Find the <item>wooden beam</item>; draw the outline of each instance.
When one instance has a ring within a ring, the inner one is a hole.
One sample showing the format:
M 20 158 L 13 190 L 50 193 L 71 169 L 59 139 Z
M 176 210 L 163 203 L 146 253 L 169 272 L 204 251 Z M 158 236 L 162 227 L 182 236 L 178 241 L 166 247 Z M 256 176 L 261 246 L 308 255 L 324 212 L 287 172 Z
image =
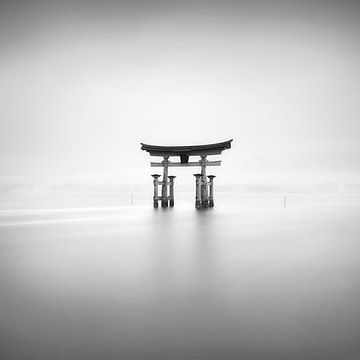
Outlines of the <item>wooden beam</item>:
M 163 169 L 162 191 L 162 202 L 161 206 L 164 207 L 168 207 L 168 169 L 169 159 L 168 161 L 169 156 L 164 156 L 164 160 L 162 161 Z
M 201 161 L 196 161 L 198 162 L 179 163 L 181 162 L 170 162 L 168 163 L 168 167 L 185 167 L 198 166 L 202 166 Z M 206 166 L 220 166 L 221 164 L 221 160 L 219 161 L 208 161 L 206 162 Z M 163 167 L 163 163 L 161 162 L 151 162 L 151 167 Z

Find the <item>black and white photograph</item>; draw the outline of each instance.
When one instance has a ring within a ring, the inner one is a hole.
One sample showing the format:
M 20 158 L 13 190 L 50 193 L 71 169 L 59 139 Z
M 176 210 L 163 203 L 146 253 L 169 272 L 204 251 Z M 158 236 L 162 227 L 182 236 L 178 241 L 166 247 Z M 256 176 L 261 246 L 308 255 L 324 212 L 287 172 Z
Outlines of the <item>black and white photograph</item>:
M 0 360 L 360 360 L 360 0 L 0 0 Z

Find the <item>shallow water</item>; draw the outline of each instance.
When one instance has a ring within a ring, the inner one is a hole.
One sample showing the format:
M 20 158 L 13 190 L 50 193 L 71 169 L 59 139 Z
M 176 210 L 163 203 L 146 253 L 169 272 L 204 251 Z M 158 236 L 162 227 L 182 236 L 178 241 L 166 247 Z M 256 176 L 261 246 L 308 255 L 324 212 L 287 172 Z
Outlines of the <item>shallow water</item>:
M 184 194 L 174 209 L 152 209 L 147 197 L 141 194 L 134 194 L 134 204 L 129 206 L 129 195 L 80 194 L 44 195 L 2 195 L 0 216 L 0 358 L 21 359 L 302 359 L 360 359 L 360 197 L 340 195 L 288 195 L 286 209 L 281 195 L 219 195 L 215 209 L 195 211 L 191 198 Z

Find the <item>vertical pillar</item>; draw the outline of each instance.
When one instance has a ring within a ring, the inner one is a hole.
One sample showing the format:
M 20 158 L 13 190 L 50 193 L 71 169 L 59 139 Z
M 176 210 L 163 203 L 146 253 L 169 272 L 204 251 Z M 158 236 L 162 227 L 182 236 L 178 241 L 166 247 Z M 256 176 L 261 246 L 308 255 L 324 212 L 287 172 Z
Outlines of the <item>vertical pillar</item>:
M 206 177 L 210 178 L 209 179 L 209 207 L 214 207 L 214 184 L 213 180 L 215 177 L 214 175 L 210 175 Z
M 155 179 L 153 181 L 154 187 L 153 204 L 154 208 L 158 208 L 158 202 L 159 198 L 158 193 L 158 178 L 161 176 L 157 174 L 152 174 L 154 175 L 150 175 Z
M 170 190 L 169 203 L 170 207 L 173 207 L 174 205 L 174 178 L 177 177 L 172 175 L 167 177 L 170 179 Z
M 201 202 L 202 206 L 207 207 L 209 206 L 208 197 L 208 186 L 206 172 L 206 155 L 201 155 Z
M 196 189 L 195 206 L 197 209 L 201 207 L 201 174 L 194 174 L 194 175 L 196 178 Z
M 163 171 L 162 190 L 162 199 L 161 206 L 163 207 L 167 207 L 168 205 L 168 198 L 167 194 L 168 194 L 167 190 L 168 186 L 168 167 L 169 159 L 168 161 L 169 156 L 164 156 L 164 160 L 162 161 L 163 165 Z

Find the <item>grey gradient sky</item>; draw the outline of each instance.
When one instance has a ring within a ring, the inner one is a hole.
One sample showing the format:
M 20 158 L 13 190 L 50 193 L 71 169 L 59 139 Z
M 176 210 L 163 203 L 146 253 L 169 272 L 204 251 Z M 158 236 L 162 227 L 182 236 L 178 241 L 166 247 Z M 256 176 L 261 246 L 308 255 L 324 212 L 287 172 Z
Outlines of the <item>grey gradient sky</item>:
M 3 179 L 52 177 L 66 180 L 119 181 L 130 177 L 141 183 L 150 181 L 149 155 L 140 150 L 140 142 L 160 144 L 185 144 L 214 142 L 234 138 L 233 148 L 223 154 L 223 166 L 213 171 L 222 177 L 222 183 L 247 182 L 360 181 L 360 101 L 360 1 L 271 1 L 46 1 L 22 1 L 1 1 L 0 6 L 0 175 Z

